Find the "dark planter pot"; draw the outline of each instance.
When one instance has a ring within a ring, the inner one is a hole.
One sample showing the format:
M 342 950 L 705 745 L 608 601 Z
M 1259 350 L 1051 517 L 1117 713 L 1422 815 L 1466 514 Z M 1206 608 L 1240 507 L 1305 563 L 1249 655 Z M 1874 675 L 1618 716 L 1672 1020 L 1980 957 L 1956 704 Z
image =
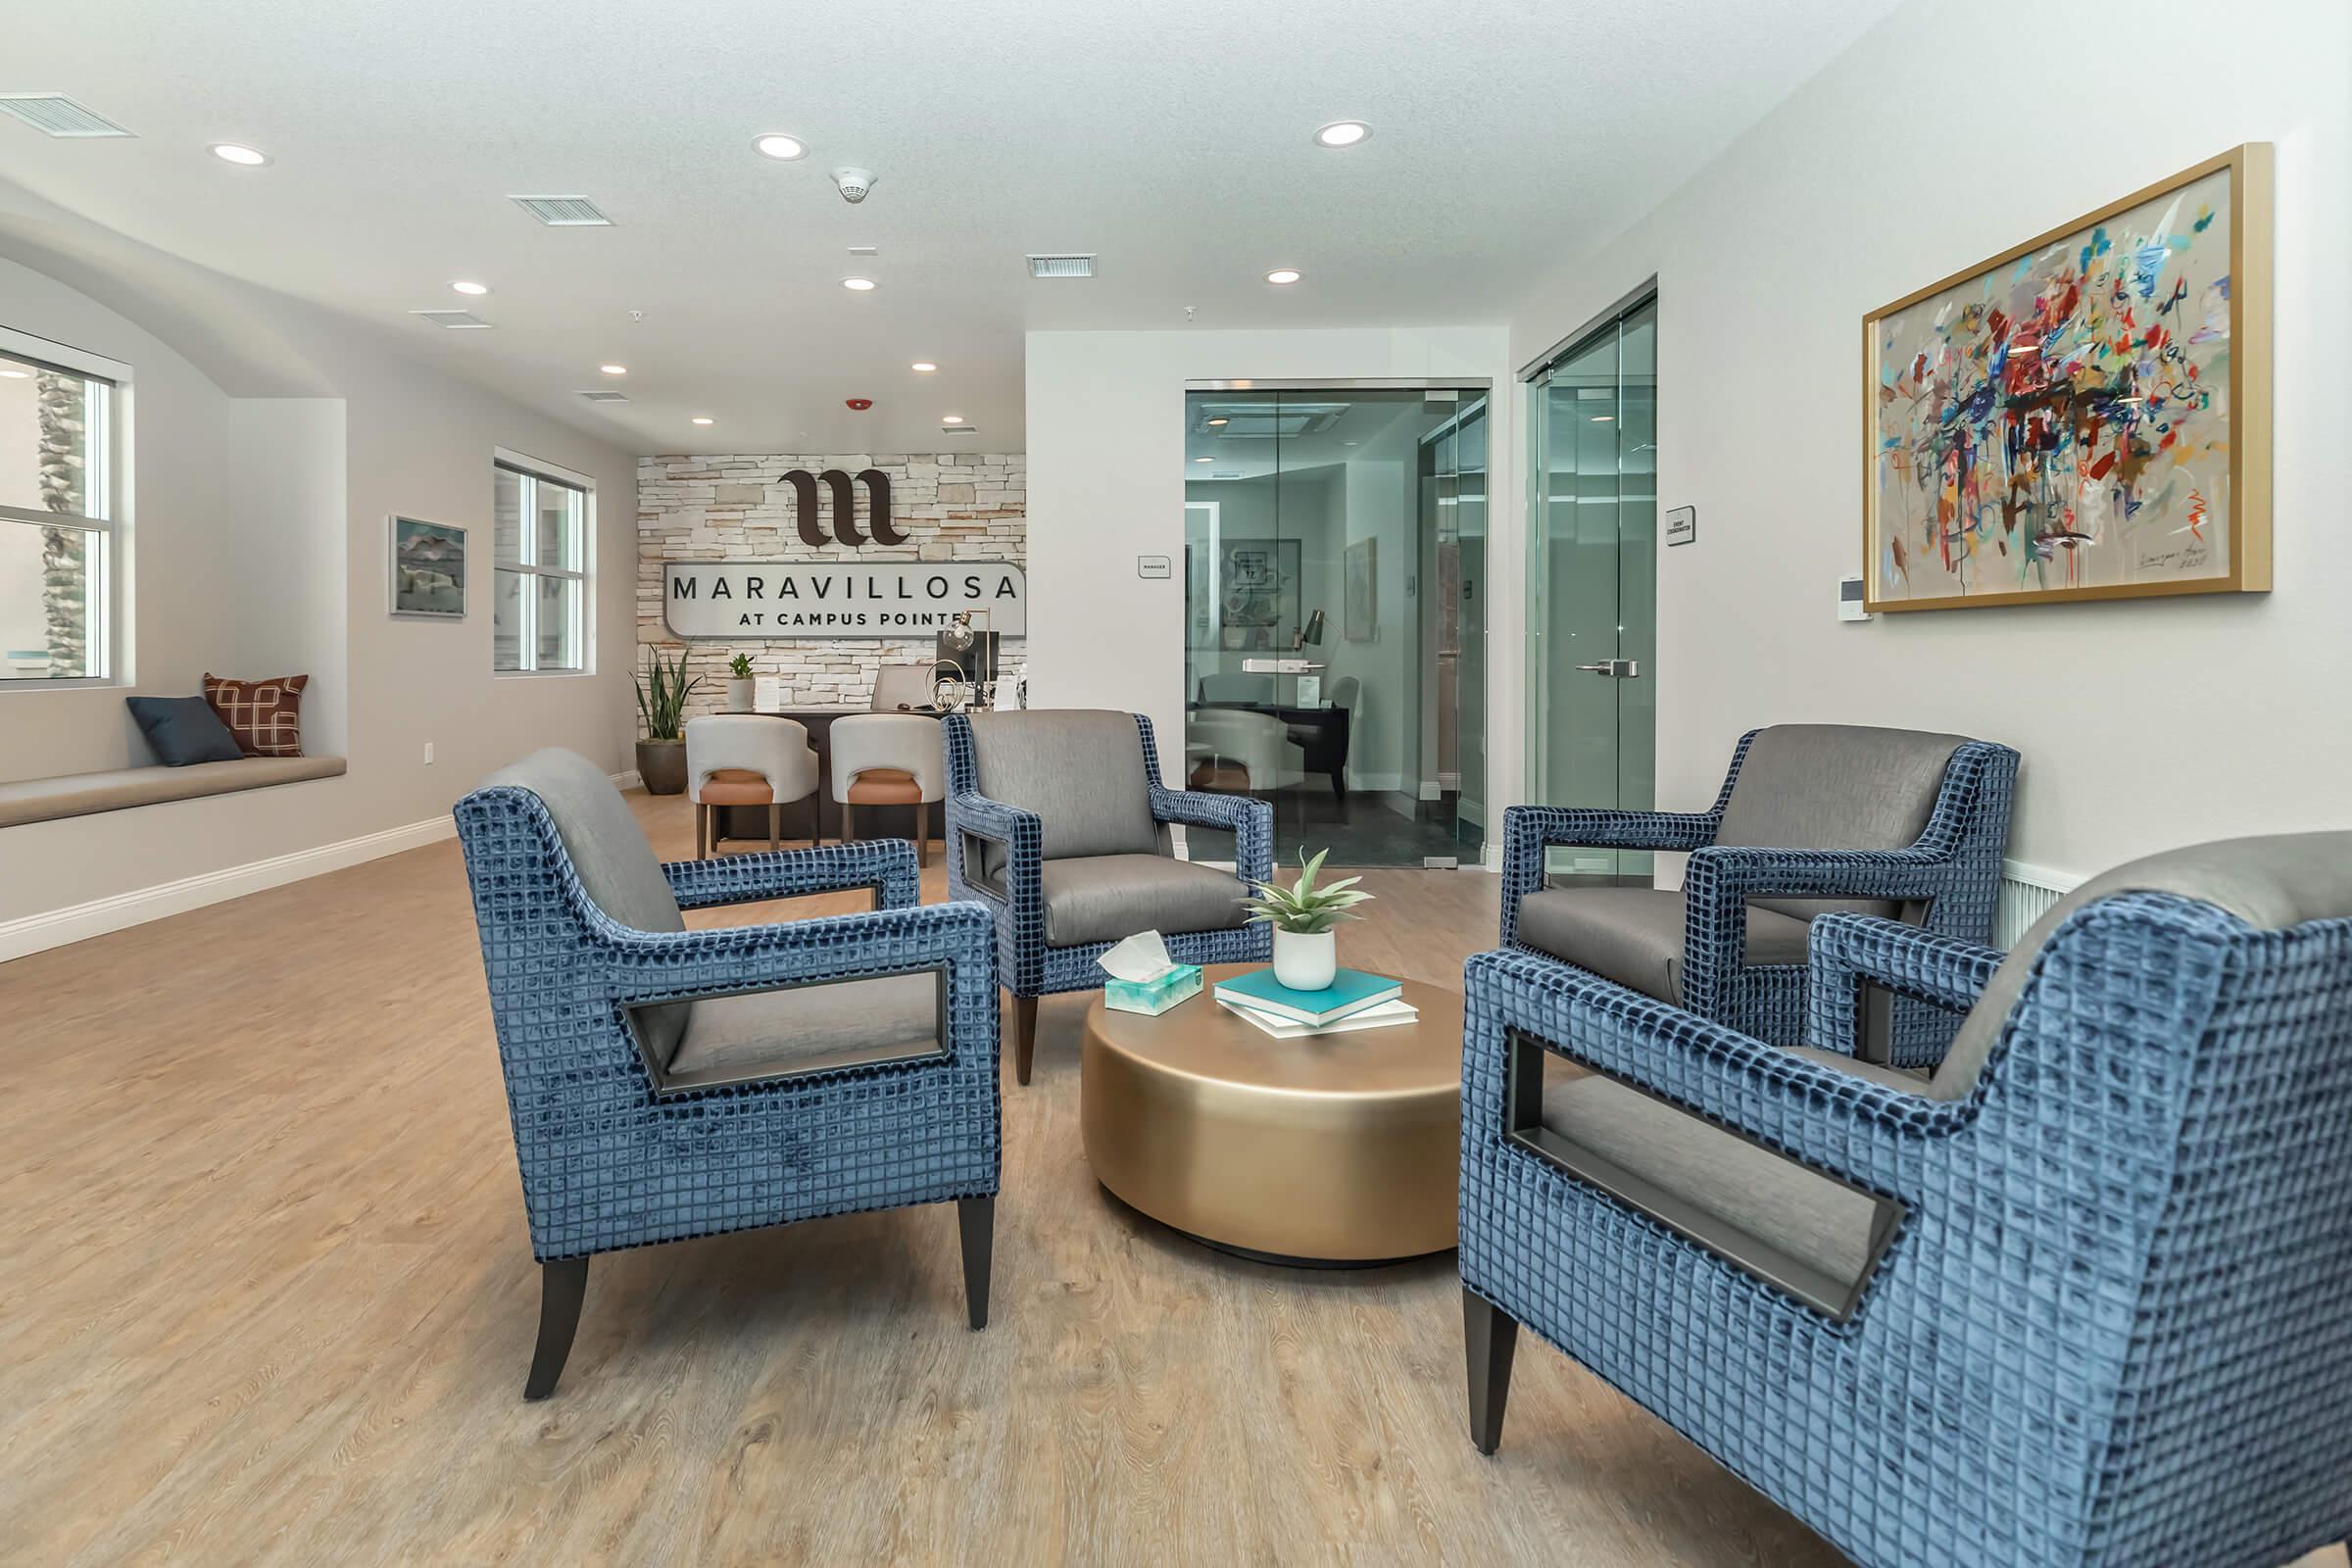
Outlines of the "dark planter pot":
M 641 740 L 636 743 L 635 752 L 638 770 L 649 794 L 660 796 L 684 794 L 687 782 L 686 751 L 683 741 L 657 741 Z

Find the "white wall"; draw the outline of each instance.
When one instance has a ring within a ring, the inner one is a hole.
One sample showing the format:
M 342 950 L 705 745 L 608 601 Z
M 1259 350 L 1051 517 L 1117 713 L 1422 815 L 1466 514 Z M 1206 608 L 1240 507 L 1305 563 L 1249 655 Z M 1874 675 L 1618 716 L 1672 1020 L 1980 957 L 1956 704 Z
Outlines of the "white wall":
M 132 685 L 0 693 L 0 779 L 27 778 L 143 763 L 151 760 L 122 698 L 196 693 L 202 673 L 313 674 L 305 700 L 306 750 L 348 757 L 343 778 L 0 830 L 0 924 L 417 824 L 436 823 L 479 777 L 534 745 L 568 745 L 616 772 L 630 766 L 629 655 L 633 652 L 635 458 L 410 359 L 398 340 L 257 291 L 239 291 L 255 331 L 298 344 L 328 397 L 234 397 L 133 316 L 0 255 L 0 323 L 132 366 Z M 522 451 L 593 476 L 598 487 L 600 667 L 587 675 L 499 679 L 491 673 L 491 463 L 495 445 Z M 470 528 L 468 617 L 459 624 L 396 621 L 387 616 L 387 516 L 395 511 Z M 437 762 L 422 764 L 424 742 L 436 743 Z
M 1168 777 L 1178 776 L 1183 727 L 1184 397 L 1187 380 L 1412 378 L 1507 382 L 1511 367 L 1502 325 L 1227 332 L 1218 330 L 1030 332 L 1027 341 L 1027 427 L 1029 454 L 1030 690 L 1036 706 L 1119 708 L 1145 711 L 1153 721 Z M 1493 715 L 1517 712 L 1516 662 L 1507 693 L 1490 692 L 1490 770 L 1498 778 L 1518 778 L 1515 716 L 1505 732 Z M 1497 493 L 1517 494 L 1517 452 L 1495 449 Z M 1513 646 L 1521 631 L 1516 594 L 1496 596 L 1511 599 L 1509 624 L 1490 623 L 1497 647 Z M 1175 567 L 1166 579 L 1138 578 L 1138 555 L 1166 555 Z M 1514 519 L 1508 549 L 1517 549 L 1519 523 Z
M 1696 506 L 1698 543 L 1659 552 L 1659 804 L 1680 808 L 1706 803 L 1740 729 L 1779 720 L 1842 720 L 1957 731 L 2011 743 L 2026 759 L 2012 856 L 2079 874 L 2165 846 L 2230 834 L 2352 825 L 2352 724 L 2345 719 L 2352 677 L 2352 496 L 2347 256 L 2352 254 L 2352 8 L 2335 1 L 2214 9 L 2190 0 L 2152 0 L 2125 14 L 2020 0 L 1982 0 L 1964 10 L 1915 2 L 1895 14 L 1625 235 L 1564 269 L 1512 321 L 1512 362 L 1529 361 L 1654 273 L 1660 295 L 1660 507 Z M 1859 340 L 1863 314 L 1917 287 L 2248 139 L 2277 143 L 2276 591 L 2268 595 L 1906 613 L 1849 625 L 1833 618 L 1835 580 L 1860 568 Z

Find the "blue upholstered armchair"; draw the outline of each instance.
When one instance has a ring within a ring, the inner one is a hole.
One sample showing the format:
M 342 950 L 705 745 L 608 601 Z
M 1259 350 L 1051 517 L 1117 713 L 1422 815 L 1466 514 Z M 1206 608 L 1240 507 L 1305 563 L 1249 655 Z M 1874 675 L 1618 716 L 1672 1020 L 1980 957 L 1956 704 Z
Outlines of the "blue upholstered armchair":
M 1787 725 L 1743 735 L 1714 805 L 1704 812 L 1627 811 L 1517 806 L 1505 809 L 1501 943 L 1562 960 L 1774 1044 L 1795 1045 L 1803 1029 L 1807 926 L 1816 914 L 1836 910 L 1897 917 L 1942 936 L 1980 943 L 1989 939 L 2018 760 L 2009 748 L 1948 735 L 1861 726 Z M 1690 852 L 1683 889 L 1545 887 L 1544 851 L 1551 846 Z M 1900 998 L 1867 1044 L 1870 1056 L 1908 1065 L 1939 1056 L 1952 1031 L 1949 1015 Z
M 534 1255 L 542 1265 L 542 1317 L 525 1398 L 552 1393 L 572 1343 L 593 1253 L 859 1210 L 956 1201 L 969 1324 L 984 1327 L 1001 1148 L 997 995 L 989 913 L 971 905 L 918 906 L 917 864 L 908 843 L 884 841 L 661 864 L 607 775 L 578 755 L 550 749 L 492 776 L 455 808 L 481 939 Z M 773 925 L 686 931 L 680 909 L 870 887 L 875 910 Z
M 2008 956 L 1881 919 L 1837 913 L 1815 921 L 1808 1045 L 1784 1050 L 1584 971 L 1512 950 L 1477 955 L 1468 965 L 1459 1237 L 1473 1441 L 1492 1453 L 1499 1438 L 1517 1326 L 1524 1324 L 1664 1419 L 1861 1563 L 1876 1565 L 2279 1565 L 2352 1530 L 2352 832 L 2235 841 L 2159 856 L 2103 875 L 2066 899 Z M 1966 1015 L 1933 1074 L 1859 1062 L 1851 1055 L 1861 989 L 1880 986 Z
M 994 914 L 1002 983 L 1015 997 L 1017 1078 L 1029 1082 L 1039 996 L 1101 986 L 1103 976 L 1094 960 L 1117 940 L 1157 928 L 1175 959 L 1198 963 L 1263 961 L 1271 957 L 1271 928 L 1245 924 L 1246 880 L 1271 876 L 1272 811 L 1263 801 L 1163 787 L 1151 722 L 1142 715 L 1107 710 L 1039 710 L 945 716 L 950 896 L 982 904 Z M 1171 858 L 1169 823 L 1233 831 L 1239 874 Z

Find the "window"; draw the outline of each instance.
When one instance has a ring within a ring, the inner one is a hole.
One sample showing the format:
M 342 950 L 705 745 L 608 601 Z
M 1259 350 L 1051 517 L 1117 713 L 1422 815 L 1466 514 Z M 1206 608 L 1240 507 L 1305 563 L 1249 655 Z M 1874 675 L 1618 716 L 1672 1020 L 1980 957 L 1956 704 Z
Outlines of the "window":
M 0 682 L 11 686 L 106 681 L 112 673 L 112 575 L 115 570 L 114 445 L 116 380 L 18 350 L 36 341 L 0 333 Z
M 502 456 L 495 468 L 495 561 L 494 667 L 499 672 L 580 672 L 589 665 L 587 591 L 594 492 L 584 479 L 524 466 Z

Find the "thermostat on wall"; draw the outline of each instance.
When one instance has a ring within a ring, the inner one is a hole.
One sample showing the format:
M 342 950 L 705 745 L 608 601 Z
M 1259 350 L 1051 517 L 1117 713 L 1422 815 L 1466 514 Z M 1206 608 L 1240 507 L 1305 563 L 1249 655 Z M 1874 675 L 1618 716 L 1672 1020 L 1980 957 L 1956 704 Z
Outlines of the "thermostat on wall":
M 1850 575 L 1839 579 L 1838 594 L 1838 614 L 1841 621 L 1867 621 L 1874 617 L 1865 608 L 1864 579 L 1858 575 Z

